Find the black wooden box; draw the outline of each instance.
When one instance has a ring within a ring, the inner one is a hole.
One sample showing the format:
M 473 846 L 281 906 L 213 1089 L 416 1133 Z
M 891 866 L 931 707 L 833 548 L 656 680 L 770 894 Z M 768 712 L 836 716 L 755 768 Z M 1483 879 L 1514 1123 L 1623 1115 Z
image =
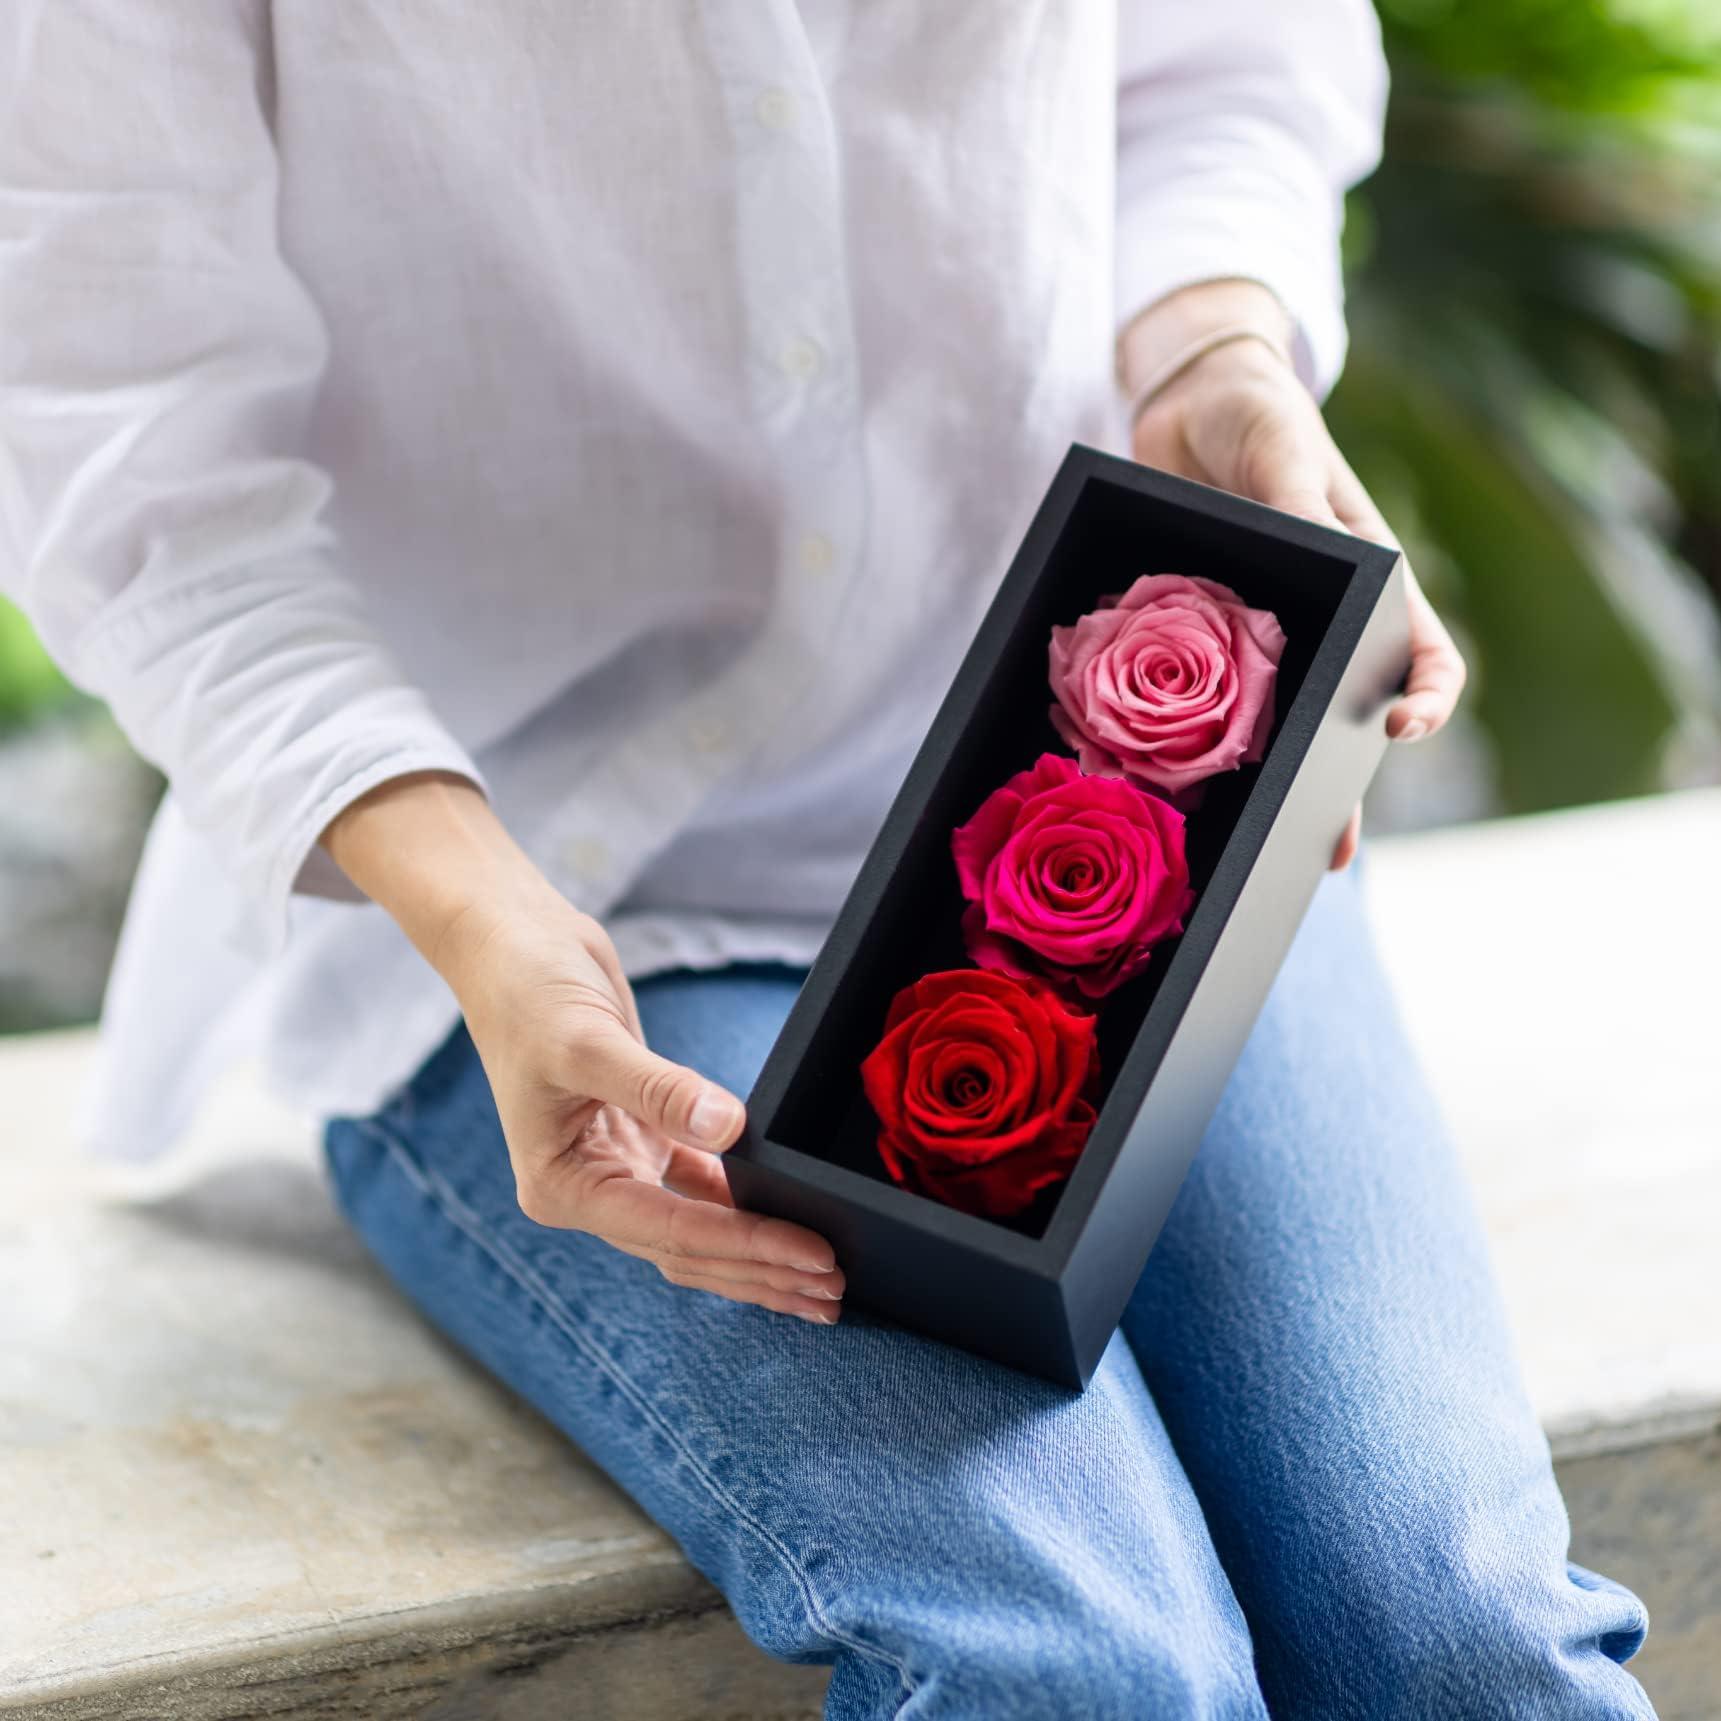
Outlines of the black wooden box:
M 830 1239 L 847 1279 L 846 1302 L 1073 1388 L 1085 1387 L 1112 1333 L 1337 840 L 1385 749 L 1384 712 L 1409 663 L 1404 581 L 1397 552 L 1078 445 L 1068 454 L 995 597 L 750 1096 L 748 1132 L 725 1158 L 739 1204 L 799 1221 Z M 1145 572 L 1211 576 L 1277 616 L 1288 637 L 1277 683 L 1274 727 L 1263 762 L 1211 780 L 1187 830 L 1191 880 L 1200 897 L 1181 937 L 1158 948 L 1146 972 L 1111 996 L 1101 1013 L 1102 1096 L 1096 1124 L 1069 1179 L 1008 1222 L 972 1216 L 890 1183 L 876 1151 L 877 1122 L 862 1092 L 858 1073 L 897 990 L 930 970 L 966 966 L 950 835 L 996 786 L 1047 750 L 1067 753 L 1048 721 L 1047 644 L 1054 623 L 1070 623 Z

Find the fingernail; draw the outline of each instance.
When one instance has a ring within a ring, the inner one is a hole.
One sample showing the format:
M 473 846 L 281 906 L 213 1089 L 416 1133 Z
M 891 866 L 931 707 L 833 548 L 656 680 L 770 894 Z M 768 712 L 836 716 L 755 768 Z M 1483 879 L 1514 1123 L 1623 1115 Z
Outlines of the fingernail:
M 815 1287 L 806 1287 L 804 1294 L 814 1297 L 836 1301 L 840 1301 L 842 1295 L 841 1291 Z
M 802 1313 L 801 1318 L 817 1324 L 835 1324 L 839 1317 L 839 1312 L 836 1308 L 829 1311 L 809 1311 Z
M 835 1270 L 835 1264 L 811 1259 L 803 1259 L 787 1263 L 798 1270 L 822 1274 L 826 1274 Z
M 1423 718 L 1412 718 L 1400 730 L 1397 737 L 1399 741 L 1408 743 L 1419 740 L 1428 733 L 1428 725 Z
M 696 1101 L 689 1115 L 689 1128 L 699 1141 L 715 1144 L 723 1142 L 730 1133 L 736 1120 L 738 1106 L 734 1099 L 714 1089 L 706 1089 Z

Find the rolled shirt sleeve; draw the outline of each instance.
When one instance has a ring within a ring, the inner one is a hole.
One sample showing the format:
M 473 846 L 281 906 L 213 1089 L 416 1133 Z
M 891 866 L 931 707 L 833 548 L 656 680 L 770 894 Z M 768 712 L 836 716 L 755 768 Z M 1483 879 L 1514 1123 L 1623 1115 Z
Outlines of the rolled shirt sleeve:
M 1322 397 L 1340 374 L 1346 345 L 1339 249 L 1344 192 L 1378 164 L 1388 79 L 1377 20 L 1367 0 L 1202 0 L 1191 4 L 1122 0 L 1119 22 L 1116 302 L 1120 328 L 1165 293 L 1205 280 L 1234 277 L 1256 280 L 1273 291 L 1295 320 L 1298 374 Z
M 277 166 L 267 109 L 268 14 L 259 1 L 25 0 L 0 22 L 0 577 L 73 681 L 104 700 L 137 750 L 165 771 L 187 822 L 212 844 L 255 912 L 240 936 L 264 952 L 283 942 L 292 889 L 338 894 L 342 881 L 315 843 L 330 819 L 371 786 L 413 770 L 444 769 L 480 781 L 476 767 L 377 639 L 325 525 L 329 478 L 295 454 L 329 354 L 324 325 L 277 246 Z

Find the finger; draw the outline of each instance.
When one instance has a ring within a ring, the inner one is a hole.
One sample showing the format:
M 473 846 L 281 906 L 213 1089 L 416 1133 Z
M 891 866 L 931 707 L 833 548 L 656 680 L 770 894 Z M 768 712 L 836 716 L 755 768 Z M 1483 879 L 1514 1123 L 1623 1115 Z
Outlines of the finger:
M 1400 548 L 1398 541 L 1355 472 L 1342 457 L 1337 457 L 1329 483 L 1329 500 L 1342 525 L 1354 535 L 1395 548 Z
M 774 1312 L 796 1316 L 816 1324 L 828 1325 L 836 1323 L 840 1316 L 840 1306 L 836 1303 L 757 1285 L 741 1285 L 714 1279 L 690 1277 L 675 1281 L 690 1289 L 707 1291 L 732 1301 L 761 1307 Z
M 1288 412 L 1275 411 L 1258 414 L 1240 438 L 1237 451 L 1237 488 L 1244 495 L 1318 523 L 1338 527 L 1343 525 L 1329 500 L 1330 452 L 1298 417 Z
M 1330 870 L 1341 871 L 1350 864 L 1358 849 L 1360 841 L 1361 809 L 1360 804 L 1353 812 L 1334 850 L 1329 864 Z
M 683 1197 L 708 1201 L 727 1207 L 736 1206 L 722 1159 L 705 1150 L 690 1147 L 681 1143 L 672 1143 L 662 1177 L 664 1185 Z
M 1464 660 L 1450 634 L 1412 575 L 1406 584 L 1411 630 L 1412 660 L 1403 695 L 1387 713 L 1387 734 L 1396 741 L 1412 742 L 1436 731 L 1450 718 L 1468 675 Z
M 1403 696 L 1388 710 L 1387 723 L 1388 738 L 1409 743 L 1433 733 L 1451 717 L 1468 674 L 1462 655 L 1407 564 L 1407 599 L 1411 630 L 1412 661 Z M 1334 482 L 1335 506 L 1348 529 L 1365 538 L 1397 547 L 1397 541 L 1355 474 L 1342 461 Z
M 811 1272 L 829 1272 L 836 1264 L 830 1244 L 813 1232 L 788 1221 L 676 1195 L 668 1189 L 624 1175 L 608 1175 L 582 1191 L 577 1202 L 579 1227 L 621 1246 L 667 1256 L 712 1257 L 794 1267 Z
M 616 1105 L 643 1124 L 679 1140 L 718 1152 L 735 1142 L 746 1120 L 742 1103 L 728 1091 L 689 1068 L 658 1056 L 632 1035 L 620 1022 L 611 1020 L 581 1038 L 577 1050 L 578 1068 L 572 1086 L 601 1101 Z
M 808 1273 L 794 1268 L 767 1266 L 754 1262 L 735 1262 L 716 1257 L 703 1258 L 671 1257 L 653 1261 L 666 1278 L 675 1283 L 686 1283 L 695 1278 L 734 1287 L 752 1286 L 756 1288 L 795 1294 L 827 1302 L 840 1301 L 847 1284 L 839 1269 L 827 1274 Z

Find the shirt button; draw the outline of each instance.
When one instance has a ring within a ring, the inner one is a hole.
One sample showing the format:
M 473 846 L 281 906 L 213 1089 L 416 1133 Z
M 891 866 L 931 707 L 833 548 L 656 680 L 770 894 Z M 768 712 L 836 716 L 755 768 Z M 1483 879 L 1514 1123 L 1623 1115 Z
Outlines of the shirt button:
M 783 367 L 788 374 L 798 380 L 807 381 L 816 376 L 823 367 L 824 357 L 822 350 L 816 342 L 806 336 L 798 336 L 790 341 L 785 348 L 782 357 Z
M 794 125 L 796 114 L 794 100 L 788 92 L 780 88 L 773 87 L 765 90 L 759 95 L 755 104 L 755 112 L 760 123 L 768 129 L 776 131 L 786 131 Z
M 727 726 L 717 719 L 708 717 L 694 720 L 687 728 L 687 737 L 691 745 L 699 752 L 712 754 L 722 751 L 728 743 L 729 733 Z
M 610 850 L 601 841 L 591 838 L 578 838 L 567 843 L 562 852 L 567 865 L 580 877 L 594 880 L 602 877 L 609 871 L 611 860 Z
M 798 558 L 802 570 L 810 574 L 820 574 L 828 572 L 835 563 L 835 548 L 830 539 L 821 533 L 811 532 L 802 537 L 798 549 Z

